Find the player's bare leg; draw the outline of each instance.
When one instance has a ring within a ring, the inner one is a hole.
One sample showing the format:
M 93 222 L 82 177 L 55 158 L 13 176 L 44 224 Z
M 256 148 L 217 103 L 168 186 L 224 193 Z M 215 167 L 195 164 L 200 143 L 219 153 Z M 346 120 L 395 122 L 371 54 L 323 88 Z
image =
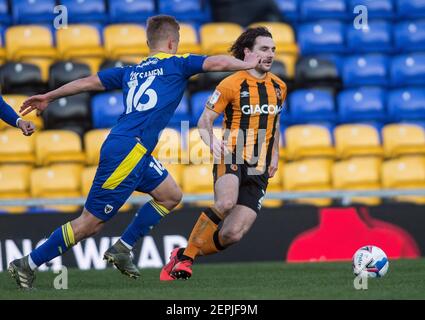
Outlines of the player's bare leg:
M 158 223 L 161 218 L 167 214 L 181 202 L 182 193 L 179 187 L 170 174 L 166 179 L 157 187 L 149 193 L 153 198 L 153 200 L 144 205 L 138 212 L 132 223 L 122 237 L 111 247 L 104 253 L 104 258 L 107 262 L 116 266 L 119 271 L 130 278 L 137 279 L 140 275 L 138 268 L 133 262 L 131 252 L 132 247 L 127 243 L 130 242 L 131 246 L 138 239 L 146 234 Z M 135 239 L 130 241 L 126 239 Z M 148 215 L 146 218 L 143 214 Z
M 242 205 L 236 205 L 225 218 L 222 226 L 219 232 L 220 241 L 222 246 L 226 247 L 226 248 L 240 241 L 243 237 L 250 229 L 255 221 L 257 217 L 257 213 L 252 209 Z

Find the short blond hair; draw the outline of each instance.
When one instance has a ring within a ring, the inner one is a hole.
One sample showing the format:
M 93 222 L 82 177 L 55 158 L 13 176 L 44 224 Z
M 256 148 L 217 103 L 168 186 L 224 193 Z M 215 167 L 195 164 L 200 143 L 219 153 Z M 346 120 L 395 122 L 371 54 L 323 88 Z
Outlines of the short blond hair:
M 169 36 L 172 36 L 179 40 L 179 32 L 180 28 L 179 24 L 176 19 L 172 16 L 166 15 L 157 15 L 149 18 L 147 22 L 147 31 L 146 29 L 148 44 L 150 48 L 155 48 L 160 41 L 167 40 Z

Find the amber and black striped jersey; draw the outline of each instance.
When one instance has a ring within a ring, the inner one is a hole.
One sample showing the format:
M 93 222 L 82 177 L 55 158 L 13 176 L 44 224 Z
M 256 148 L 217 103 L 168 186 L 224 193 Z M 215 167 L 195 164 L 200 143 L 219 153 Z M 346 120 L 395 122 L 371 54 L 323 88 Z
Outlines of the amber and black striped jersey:
M 223 138 L 227 143 L 228 148 L 240 158 L 242 158 L 250 165 L 260 168 L 268 167 L 270 163 L 275 131 L 279 117 L 287 92 L 286 84 L 278 77 L 272 73 L 268 72 L 265 78 L 261 79 L 256 78 L 246 71 L 239 71 L 222 80 L 208 101 L 206 107 L 218 113 L 224 112 L 224 118 L 223 125 L 224 133 Z

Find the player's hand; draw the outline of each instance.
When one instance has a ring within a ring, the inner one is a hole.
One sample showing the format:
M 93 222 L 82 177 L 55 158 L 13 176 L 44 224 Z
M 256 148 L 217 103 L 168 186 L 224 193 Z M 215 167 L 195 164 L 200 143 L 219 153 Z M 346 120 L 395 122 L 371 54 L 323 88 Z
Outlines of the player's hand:
M 30 121 L 26 121 L 21 119 L 21 120 L 18 121 L 18 128 L 20 128 L 24 135 L 27 136 L 31 136 L 35 131 L 35 124 Z
M 47 107 L 50 101 L 47 99 L 46 95 L 34 95 L 36 96 L 29 97 L 23 104 L 20 109 L 20 112 L 23 116 L 33 111 L 33 110 L 37 110 L 37 115 L 39 116 Z
M 255 68 L 261 61 L 261 59 L 256 53 L 250 52 L 246 52 L 245 55 L 244 61 L 250 65 L 251 69 Z
M 274 176 L 278 169 L 279 155 L 278 153 L 274 153 L 271 160 L 268 170 L 269 176 L 269 178 L 272 178 Z

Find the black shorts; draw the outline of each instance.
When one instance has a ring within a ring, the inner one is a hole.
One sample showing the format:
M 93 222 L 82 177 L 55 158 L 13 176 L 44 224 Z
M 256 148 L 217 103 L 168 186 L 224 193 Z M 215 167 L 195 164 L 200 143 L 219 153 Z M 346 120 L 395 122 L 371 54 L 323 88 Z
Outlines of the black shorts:
M 225 174 L 233 174 L 237 176 L 239 180 L 239 191 L 237 203 L 239 205 L 247 206 L 253 210 L 258 214 L 261 208 L 266 191 L 269 177 L 267 169 L 263 174 L 249 174 L 249 166 L 246 164 L 224 164 L 214 164 L 213 169 L 214 185 L 218 179 Z

